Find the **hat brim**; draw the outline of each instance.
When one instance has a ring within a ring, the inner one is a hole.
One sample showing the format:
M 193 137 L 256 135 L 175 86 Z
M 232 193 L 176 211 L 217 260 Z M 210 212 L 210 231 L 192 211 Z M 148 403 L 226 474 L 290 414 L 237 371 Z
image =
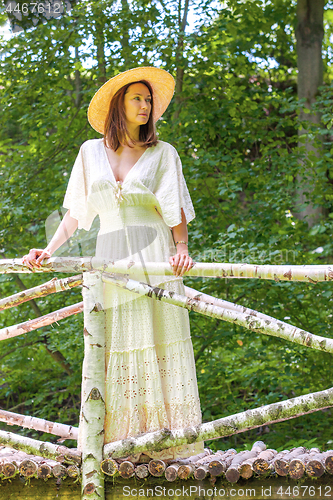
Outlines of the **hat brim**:
M 151 67 L 140 67 L 131 69 L 117 75 L 106 82 L 95 94 L 92 99 L 88 108 L 88 120 L 91 126 L 99 133 L 104 134 L 104 126 L 108 111 L 111 99 L 116 92 L 125 85 L 129 83 L 144 80 L 149 82 L 153 90 L 153 100 L 154 104 L 153 119 L 155 123 L 160 118 L 167 108 L 173 96 L 175 85 L 174 79 L 170 73 L 162 69 Z

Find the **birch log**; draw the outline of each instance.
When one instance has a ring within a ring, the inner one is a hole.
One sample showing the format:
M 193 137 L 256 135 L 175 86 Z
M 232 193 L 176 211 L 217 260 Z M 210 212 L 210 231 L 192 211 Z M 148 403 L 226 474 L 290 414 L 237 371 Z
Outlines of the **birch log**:
M 0 311 L 13 307 L 17 306 L 23 303 L 33 299 L 43 297 L 55 293 L 71 289 L 82 284 L 82 275 L 74 276 L 62 279 L 53 278 L 48 282 L 26 290 L 22 291 L 11 296 L 0 299 Z
M 231 456 L 235 455 L 237 453 L 235 449 L 230 449 L 226 451 L 219 450 L 215 453 L 211 455 L 202 458 L 196 461 L 196 469 L 193 474 L 196 480 L 202 480 L 211 472 L 209 467 L 210 463 L 219 460 L 223 461 L 225 463 L 226 459 Z
M 0 341 L 15 337 L 20 335 L 54 323 L 72 315 L 78 314 L 83 311 L 83 303 L 81 302 L 63 308 L 48 314 L 19 324 L 4 328 L 0 330 Z
M 211 475 L 211 477 L 217 477 L 223 474 L 228 468 L 232 462 L 234 458 L 235 454 L 233 449 L 229 450 L 227 450 L 224 454 L 220 456 L 216 456 L 215 459 L 209 462 L 208 467 L 209 472 Z M 239 452 L 242 454 L 245 452 Z
M 145 434 L 134 438 L 109 443 L 104 446 L 104 455 L 116 458 L 132 454 L 151 450 L 158 451 L 168 448 L 232 435 L 262 426 L 291 419 L 306 414 L 312 413 L 319 410 L 333 406 L 333 388 L 309 394 L 243 412 L 193 427 L 171 431 L 167 429 Z
M 35 455 L 31 455 L 24 452 L 15 450 L 7 447 L 0 447 L 0 474 L 3 464 L 7 464 L 7 470 L 14 472 L 18 470 L 20 474 L 25 477 L 29 477 L 37 475 L 37 477 L 45 479 L 52 476 L 52 472 L 55 477 L 59 477 L 59 474 L 64 476 L 64 468 L 68 477 L 77 478 L 80 472 L 79 467 L 75 464 L 70 464 L 67 468 L 60 464 L 55 460 Z
M 139 479 L 143 479 L 148 477 L 149 475 L 148 465 L 144 464 L 141 464 L 135 467 L 135 476 Z
M 22 461 L 19 467 L 19 473 L 25 477 L 32 477 L 36 474 L 37 474 L 38 469 L 38 465 L 35 461 L 30 459 L 25 459 L 27 460 Z
M 329 450 L 331 451 L 327 452 L 327 455 L 325 459 L 325 467 L 326 471 L 330 474 L 333 474 L 333 450 Z
M 186 465 L 180 465 L 179 469 L 178 467 L 177 475 L 180 479 L 185 480 L 192 476 L 195 470 L 195 464 L 190 464 Z
M 333 353 L 333 339 L 328 338 L 315 335 L 283 322 L 265 315 L 266 319 L 262 319 L 251 314 L 242 313 L 231 309 L 227 309 L 217 306 L 172 292 L 124 277 L 120 275 L 111 275 L 107 273 L 103 273 L 103 280 L 108 283 L 141 295 L 147 296 L 154 299 L 194 311 L 209 317 L 215 318 L 239 325 L 256 332 L 281 338 L 304 346 L 309 347 L 323 351 Z
M 70 461 L 74 460 L 77 464 L 81 462 L 81 453 L 75 449 L 71 449 L 64 446 L 54 444 L 33 439 L 27 437 L 4 431 L 0 431 L 0 444 L 14 449 L 23 451 L 29 454 L 35 455 L 59 461 Z
M 186 286 L 184 286 L 185 292 L 185 296 L 198 302 L 205 303 L 220 307 L 226 309 L 231 310 L 265 320 L 278 322 L 284 325 L 293 326 L 262 313 L 257 311 L 238 304 L 233 303 L 219 298 L 217 298 L 194 289 Z
M 46 479 L 50 478 L 52 474 L 52 470 L 51 466 L 46 463 L 40 463 L 38 466 L 37 473 L 37 477 L 40 479 Z
M 239 472 L 240 476 L 244 479 L 248 479 L 253 476 L 253 464 L 256 459 L 256 457 L 253 457 L 248 459 L 243 462 L 242 463 L 239 468 Z
M 116 461 L 112 459 L 108 458 L 101 462 L 101 469 L 103 473 L 109 476 L 115 476 L 118 472 L 118 465 Z
M 84 273 L 82 290 L 84 307 L 84 356 L 82 376 L 81 409 L 79 433 L 82 451 L 82 500 L 99 500 L 104 497 L 104 475 L 100 468 L 103 456 L 105 405 L 105 318 L 103 294 L 103 284 L 99 270 L 98 272 Z
M 154 460 L 150 460 L 148 465 L 148 469 L 151 475 L 155 477 L 159 477 L 163 475 L 166 469 L 166 463 L 162 460 L 156 459 L 152 459 Z
M 289 471 L 289 464 L 291 460 L 299 455 L 303 454 L 306 450 L 307 449 L 301 446 L 285 452 L 281 452 L 277 455 L 273 461 L 273 465 L 276 473 L 280 476 L 287 476 Z
M 77 439 L 78 433 L 78 428 L 59 423 L 56 423 L 42 419 L 38 418 L 14 413 L 10 412 L 0 409 L 0 421 L 4 422 L 8 425 L 17 425 L 26 428 L 32 429 L 43 432 L 59 436 L 65 439 Z
M 226 479 L 231 483 L 237 482 L 241 475 L 240 471 L 243 464 L 252 458 L 254 462 L 260 453 L 266 449 L 266 445 L 261 441 L 259 441 L 254 443 L 251 450 L 246 451 L 241 455 L 237 454 L 232 461 L 226 473 Z M 251 473 L 252 476 L 252 470 Z
M 124 479 L 128 479 L 134 476 L 135 474 L 135 467 L 133 463 L 129 461 L 123 461 L 119 466 L 119 472 L 120 476 L 124 478 Z
M 301 454 L 291 460 L 288 467 L 288 472 L 289 476 L 293 479 L 299 479 L 304 475 L 306 467 L 307 462 L 314 456 L 318 453 L 315 451 L 309 452 L 307 451 L 303 454 Z
M 181 464 L 177 463 L 173 463 L 166 468 L 165 472 L 165 476 L 166 480 L 172 482 L 176 480 L 178 476 L 178 469 L 180 468 Z
M 184 275 L 195 277 L 238 278 L 264 279 L 278 281 L 300 281 L 314 283 L 333 280 L 333 265 L 262 265 L 239 263 L 204 263 L 196 262 L 192 268 Z M 53 258 L 47 259 L 46 263 L 34 271 L 35 273 L 52 272 L 64 272 L 73 273 L 87 271 L 91 271 L 96 269 L 111 273 L 121 273 L 130 276 L 135 274 L 142 269 L 141 263 L 130 261 L 132 260 L 121 260 L 116 263 L 91 257 L 67 257 L 65 258 Z M 2 259 L 0 262 L 0 274 L 15 273 L 29 273 L 33 272 L 27 266 L 23 264 L 21 259 Z M 144 264 L 148 274 L 155 275 L 173 275 L 172 269 L 169 263 L 159 263 L 153 262 Z
M 2 473 L 6 479 L 14 477 L 18 472 L 18 468 L 16 465 L 16 464 L 10 462 L 6 462 L 2 464 Z
M 256 459 L 253 464 L 253 469 L 256 474 L 261 475 L 265 474 L 269 471 L 270 467 L 270 462 L 274 459 L 277 454 L 277 451 L 273 449 L 268 449 L 261 452 Z
M 319 452 L 312 457 L 307 461 L 306 468 L 306 472 L 309 477 L 321 477 L 325 472 L 325 453 L 321 453 Z

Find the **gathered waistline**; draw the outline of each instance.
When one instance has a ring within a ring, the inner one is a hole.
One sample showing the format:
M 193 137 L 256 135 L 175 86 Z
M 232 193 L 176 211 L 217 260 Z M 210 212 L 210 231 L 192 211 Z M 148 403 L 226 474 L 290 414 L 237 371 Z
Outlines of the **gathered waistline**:
M 158 206 L 149 204 L 145 205 L 126 204 L 120 204 L 120 206 L 108 207 L 103 211 L 99 212 L 103 214 L 108 213 L 125 213 L 134 214 L 138 213 L 155 215 L 162 219 L 161 211 Z
M 156 206 L 149 205 L 145 206 L 126 205 L 107 210 L 99 213 L 100 221 L 100 230 L 99 234 L 104 234 L 117 225 L 118 229 L 125 226 L 143 226 L 151 224 L 156 224 L 161 225 L 168 229 L 169 229 L 164 220 L 160 212 L 160 209 Z

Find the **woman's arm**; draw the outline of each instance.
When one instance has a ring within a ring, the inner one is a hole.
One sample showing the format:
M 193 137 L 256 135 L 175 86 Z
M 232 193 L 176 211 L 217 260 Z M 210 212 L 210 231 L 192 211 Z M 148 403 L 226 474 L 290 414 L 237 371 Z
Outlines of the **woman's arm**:
M 176 243 L 179 241 L 183 241 L 188 242 L 188 235 L 186 218 L 182 207 L 181 210 L 182 222 L 178 225 L 172 228 L 173 235 L 176 245 L 177 253 L 168 260 L 173 267 L 173 273 L 177 276 L 181 276 L 193 266 L 193 262 L 192 258 L 188 254 L 188 247 L 186 243 Z
M 70 211 L 68 210 L 65 215 L 52 239 L 44 250 L 38 249 L 31 249 L 29 253 L 22 258 L 22 262 L 26 264 L 32 271 L 34 266 L 40 268 L 41 266 L 41 262 L 45 259 L 50 258 L 53 253 L 65 242 L 70 238 L 78 226 L 78 221 L 70 216 Z

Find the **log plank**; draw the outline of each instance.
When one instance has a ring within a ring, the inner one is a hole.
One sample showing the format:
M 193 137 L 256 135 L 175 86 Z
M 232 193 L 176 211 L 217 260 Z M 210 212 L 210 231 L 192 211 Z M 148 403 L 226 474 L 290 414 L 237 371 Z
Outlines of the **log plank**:
M 122 477 L 127 479 L 133 477 L 135 473 L 135 469 L 133 463 L 129 461 L 123 461 L 119 466 L 119 473 L 121 476 Z
M 101 469 L 103 473 L 107 475 L 112 477 L 116 475 L 118 472 L 118 465 L 116 461 L 111 458 L 105 458 L 101 463 Z
M 166 469 L 166 464 L 163 460 L 153 459 L 152 461 L 151 459 L 148 465 L 148 469 L 151 475 L 157 477 L 159 477 L 163 475 Z
M 187 465 L 180 465 L 180 467 L 178 469 L 177 474 L 179 478 L 184 480 L 187 479 L 192 475 L 195 470 L 195 464 L 189 464 Z
M 178 469 L 180 468 L 181 464 L 177 463 L 172 463 L 166 468 L 165 473 L 165 478 L 169 481 L 171 482 L 176 480 L 178 476 Z
M 289 471 L 289 462 L 298 455 L 304 454 L 303 453 L 307 450 L 303 447 L 297 447 L 284 454 L 284 455 L 278 458 L 273 462 L 276 473 L 281 476 L 287 476 Z
M 260 453 L 257 458 L 253 463 L 253 470 L 259 475 L 265 474 L 269 471 L 270 467 L 270 463 L 274 458 L 277 454 L 277 451 L 272 449 L 268 449 Z
M 143 479 L 149 476 L 148 464 L 139 464 L 135 469 L 135 476 L 139 479 Z

